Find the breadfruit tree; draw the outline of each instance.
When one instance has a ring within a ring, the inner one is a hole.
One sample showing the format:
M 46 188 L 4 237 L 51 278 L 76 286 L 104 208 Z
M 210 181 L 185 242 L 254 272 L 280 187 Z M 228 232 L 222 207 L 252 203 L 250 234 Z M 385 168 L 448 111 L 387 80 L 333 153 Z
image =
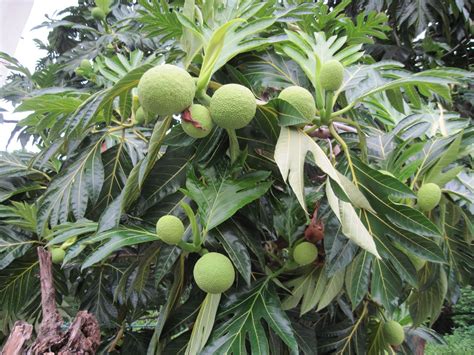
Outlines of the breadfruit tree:
M 473 74 L 462 69 L 417 65 L 414 73 L 395 60 L 375 60 L 374 46 L 393 35 L 386 12 L 368 11 L 352 18 L 350 1 L 334 2 L 268 1 L 82 1 L 43 25 L 50 26 L 49 43 L 39 44 L 49 52 L 33 73 L 4 52 L 0 56 L 12 72 L 0 95 L 26 116 L 14 128 L 21 142 L 32 141 L 34 151 L 0 152 L 0 341 L 4 342 L 18 319 L 33 325 L 50 317 L 40 305 L 46 294 L 55 307 L 57 340 L 49 349 L 65 345 L 61 326 L 84 314 L 100 326 L 100 346 L 87 351 L 145 354 L 308 354 L 325 353 L 356 354 L 411 353 L 428 341 L 439 339 L 431 328 L 444 306 L 457 302 L 460 285 L 473 282 L 472 216 L 474 212 L 472 181 L 473 131 L 470 118 L 455 110 L 453 103 L 472 84 Z M 45 290 L 43 267 L 52 256 L 52 277 Z M 45 332 L 33 333 L 44 341 Z

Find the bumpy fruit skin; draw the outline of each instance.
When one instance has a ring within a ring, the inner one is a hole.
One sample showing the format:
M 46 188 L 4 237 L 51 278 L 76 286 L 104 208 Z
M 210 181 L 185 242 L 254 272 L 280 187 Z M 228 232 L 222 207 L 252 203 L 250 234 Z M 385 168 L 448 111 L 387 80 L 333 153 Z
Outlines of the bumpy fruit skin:
M 80 67 L 81 69 L 86 70 L 91 70 L 92 68 L 92 66 L 89 60 L 87 59 L 83 59 L 81 62 Z
M 63 249 L 59 248 L 55 247 L 57 248 L 52 248 L 51 252 L 52 262 L 55 264 L 61 264 L 63 261 L 65 256 L 65 252 Z
M 293 252 L 293 257 L 296 263 L 302 266 L 307 265 L 315 261 L 317 257 L 318 253 L 318 249 L 317 248 L 314 244 L 307 242 L 303 242 L 298 245 L 295 248 Z
M 335 91 L 339 89 L 342 84 L 344 76 L 344 67 L 339 61 L 335 60 L 331 60 L 322 64 L 320 75 L 320 81 L 322 88 L 328 91 Z
M 210 111 L 205 106 L 197 104 L 193 104 L 189 109 L 189 114 L 193 121 L 195 121 L 202 127 L 196 127 L 192 122 L 182 119 L 182 127 L 185 133 L 194 138 L 203 138 L 210 134 L 213 127 L 213 122 L 211 118 Z
M 214 252 L 206 254 L 200 258 L 194 266 L 193 275 L 198 287 L 205 292 L 213 294 L 217 294 L 225 292 L 231 287 L 235 280 L 235 273 L 233 265 L 229 258 L 222 254 Z
M 441 190 L 438 185 L 432 183 L 423 184 L 418 191 L 417 196 L 418 207 L 423 211 L 429 211 L 436 207 L 439 203 L 441 198 Z
M 142 124 L 144 123 L 146 119 L 146 115 L 142 107 L 139 107 L 136 112 L 135 115 L 135 123 L 138 124 Z
M 212 119 L 216 125 L 225 129 L 239 129 L 249 124 L 255 115 L 256 111 L 256 101 L 254 96 L 250 90 L 244 86 L 236 84 L 228 84 L 220 87 L 214 94 L 210 102 L 210 110 Z
M 106 15 L 104 11 L 102 9 L 98 7 L 95 7 L 91 10 L 91 14 L 94 19 L 100 21 L 105 19 Z
M 290 86 L 281 91 L 278 98 L 283 100 L 287 102 L 300 112 L 303 117 L 310 121 L 313 119 L 316 113 L 316 108 L 313 96 L 308 90 L 302 87 L 296 86 Z
M 180 113 L 185 109 L 192 105 L 195 93 L 195 82 L 189 73 L 183 69 L 173 65 L 165 64 L 152 68 L 145 72 L 138 84 L 138 94 L 139 100 L 143 108 L 147 112 L 163 116 Z
M 182 221 L 178 218 L 172 215 L 165 215 L 159 219 L 156 225 L 156 231 L 157 235 L 161 240 L 170 245 L 176 245 L 181 241 L 184 234 L 185 229 Z
M 398 322 L 391 320 L 390 320 L 383 325 L 383 332 L 384 340 L 389 344 L 393 346 L 397 346 L 403 343 L 405 336 L 403 328 Z

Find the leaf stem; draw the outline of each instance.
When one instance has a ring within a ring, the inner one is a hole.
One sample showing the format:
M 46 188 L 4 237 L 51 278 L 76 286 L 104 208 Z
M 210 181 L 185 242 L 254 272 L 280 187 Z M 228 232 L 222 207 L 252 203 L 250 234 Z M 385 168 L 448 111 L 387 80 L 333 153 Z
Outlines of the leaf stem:
M 208 96 L 204 89 L 197 92 L 196 93 L 196 97 L 198 101 L 202 104 L 209 107 L 211 98 L 209 95 Z
M 353 121 L 353 120 L 340 117 L 338 117 L 333 120 L 335 121 L 345 123 L 352 126 L 356 128 L 359 138 L 359 144 L 363 161 L 367 162 L 367 144 L 365 135 L 363 132 L 361 127 L 358 122 Z
M 329 125 L 329 129 L 332 135 L 336 140 L 339 144 L 343 150 L 346 156 L 352 176 L 352 178 L 356 186 L 358 186 L 358 182 L 356 177 L 355 172 L 350 154 L 348 147 L 345 141 L 340 137 L 335 128 L 332 122 Z
M 236 133 L 237 132 L 233 129 L 229 129 L 225 130 L 227 131 L 229 138 L 229 151 L 230 153 L 231 163 L 234 163 L 237 159 L 239 155 L 240 151 L 240 149 Z
M 338 111 L 334 112 L 331 114 L 331 118 L 333 118 L 341 115 L 347 112 L 352 109 L 355 103 L 352 103 L 350 104 Z

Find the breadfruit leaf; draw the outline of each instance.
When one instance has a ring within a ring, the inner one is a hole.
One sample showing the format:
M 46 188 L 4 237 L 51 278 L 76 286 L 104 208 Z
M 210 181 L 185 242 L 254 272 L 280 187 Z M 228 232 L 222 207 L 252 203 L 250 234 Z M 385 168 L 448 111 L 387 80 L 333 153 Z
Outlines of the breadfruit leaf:
M 461 171 L 463 167 L 455 167 L 445 172 L 442 171 L 448 166 L 455 161 L 459 159 L 459 155 L 458 155 L 461 143 L 462 138 L 462 134 L 459 134 L 454 141 L 450 144 L 448 148 L 440 157 L 436 163 L 429 171 L 424 179 L 424 183 L 434 183 L 442 187 L 448 182 L 454 178 Z
M 329 179 L 326 183 L 326 195 L 328 199 L 328 202 L 342 226 L 342 231 L 344 235 L 353 241 L 362 248 L 368 251 L 377 257 L 380 258 L 379 254 L 372 236 L 366 228 L 360 219 L 353 206 L 349 203 L 338 199 L 332 189 Z
M 265 279 L 259 282 L 251 289 L 242 293 L 231 296 L 227 302 L 222 305 L 221 311 L 218 315 L 217 320 L 221 322 L 214 330 L 208 344 L 200 354 L 206 355 L 217 354 L 238 354 L 242 353 L 242 347 L 248 339 L 250 349 L 252 354 L 270 355 L 269 343 L 265 329 L 262 325 L 263 320 L 289 348 L 292 353 L 297 354 L 298 348 L 293 329 L 287 316 L 281 308 L 280 302 L 274 289 L 268 279 Z
M 263 171 L 257 171 L 247 174 L 235 179 L 228 175 L 230 172 L 226 171 L 219 177 L 213 176 L 204 170 L 203 183 L 191 170 L 186 182 L 186 194 L 198 204 L 201 221 L 205 232 L 210 230 L 216 227 L 234 215 L 241 208 L 263 195 L 271 185 L 271 181 L 265 181 L 271 173 Z

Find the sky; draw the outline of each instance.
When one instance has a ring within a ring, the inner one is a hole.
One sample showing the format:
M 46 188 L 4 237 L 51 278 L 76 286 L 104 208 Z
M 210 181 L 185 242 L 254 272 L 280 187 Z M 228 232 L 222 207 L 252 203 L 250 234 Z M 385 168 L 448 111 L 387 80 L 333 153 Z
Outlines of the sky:
M 31 31 L 31 29 L 46 20 L 45 13 L 54 18 L 56 13 L 60 10 L 66 7 L 77 4 L 77 0 L 35 0 L 27 21 L 25 25 L 20 39 L 16 47 L 15 53 L 7 53 L 17 59 L 33 73 L 36 61 L 46 53 L 38 49 L 33 41 L 36 38 L 46 42 L 48 31 L 47 27 Z M 0 125 L 0 151 L 4 151 L 12 130 L 15 124 L 6 124 L 4 123 Z M 4 118 L 8 120 L 18 120 L 26 116 L 28 113 L 12 113 L 14 108 L 6 102 L 0 101 L 0 107 L 9 111 L 8 113 L 4 113 Z M 21 149 L 21 144 L 14 138 L 6 150 L 11 151 Z M 30 144 L 27 147 L 28 150 L 36 150 Z M 11 3 L 17 2 L 21 4 L 21 0 L 15 0 Z

